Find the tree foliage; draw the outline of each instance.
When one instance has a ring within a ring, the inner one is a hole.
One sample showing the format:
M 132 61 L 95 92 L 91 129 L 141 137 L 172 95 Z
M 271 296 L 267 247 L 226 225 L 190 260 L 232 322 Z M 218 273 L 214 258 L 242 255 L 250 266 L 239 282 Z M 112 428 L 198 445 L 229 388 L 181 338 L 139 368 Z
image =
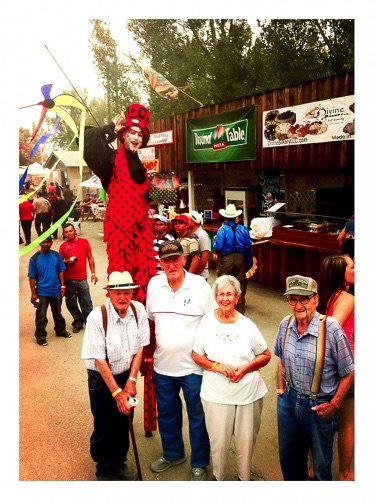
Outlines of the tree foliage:
M 19 131 L 19 146 L 25 146 L 19 150 L 19 166 L 26 166 L 29 164 L 29 160 L 30 154 L 35 144 L 36 143 L 29 144 L 32 134 L 29 129 L 26 129 L 20 126 Z M 42 164 L 42 152 L 39 148 L 33 155 L 31 159 L 30 163 L 36 163 Z M 33 128 L 35 129 L 35 124 L 33 124 Z
M 103 20 L 91 20 L 92 32 L 89 41 L 100 83 L 105 89 L 106 99 L 94 98 L 89 102 L 86 89 L 82 97 L 88 106 L 86 125 L 102 125 L 111 121 L 116 114 L 121 113 L 133 102 L 141 102 L 149 107 L 153 120 L 188 111 L 203 105 L 226 102 L 248 95 L 354 70 L 354 21 L 346 19 L 289 19 L 257 20 L 257 26 L 250 25 L 245 19 L 132 19 L 127 22 L 127 29 L 131 32 L 141 51 L 138 62 L 129 54 L 119 54 L 117 43 L 111 35 L 109 23 Z M 151 66 L 179 89 L 179 99 L 171 101 L 165 100 L 156 93 L 143 75 L 139 61 L 147 58 Z M 73 139 L 73 134 L 65 123 L 60 121 L 60 133 L 54 135 L 50 141 L 54 147 L 66 149 Z M 71 107 L 68 111 L 78 126 L 80 122 L 80 111 Z M 54 127 L 54 118 L 48 114 L 45 122 L 49 131 Z M 20 164 L 27 164 L 27 152 L 20 152 Z M 67 92 L 81 100 L 73 89 Z M 77 145 L 74 140 L 69 149 L 76 149 Z
M 262 60 L 256 68 L 261 68 L 261 75 L 258 81 L 259 90 L 264 90 L 286 86 L 354 70 L 354 23 L 350 20 L 292 20 L 272 20 L 268 22 L 258 22 L 261 30 L 255 46 Z
M 132 33 L 142 52 L 141 56 L 150 59 L 152 68 L 163 74 L 171 83 L 205 105 L 229 101 L 243 96 L 331 75 L 354 70 L 354 20 L 296 20 L 282 20 L 258 21 L 258 36 L 246 20 L 233 19 L 143 20 L 128 20 L 127 27 Z M 182 93 L 178 102 L 164 102 L 153 91 L 148 99 L 153 119 L 188 110 L 197 106 Z
M 106 122 L 110 122 L 116 114 L 121 113 L 133 102 L 139 102 L 141 93 L 141 84 L 135 85 L 140 76 L 134 70 L 134 64 L 130 61 L 126 65 L 118 53 L 117 46 L 117 42 L 112 38 L 108 24 L 102 20 L 90 20 L 93 27 L 90 39 L 90 47 L 93 53 L 95 63 L 94 63 L 99 76 L 99 81 L 106 93 L 107 101 L 107 118 Z

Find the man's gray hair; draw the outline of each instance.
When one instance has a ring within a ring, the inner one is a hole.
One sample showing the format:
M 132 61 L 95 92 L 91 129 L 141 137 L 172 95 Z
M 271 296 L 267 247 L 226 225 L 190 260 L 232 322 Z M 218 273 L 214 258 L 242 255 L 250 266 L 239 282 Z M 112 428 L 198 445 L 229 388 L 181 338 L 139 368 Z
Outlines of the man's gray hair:
M 235 289 L 237 295 L 241 295 L 241 287 L 239 282 L 234 276 L 228 275 L 223 275 L 219 277 L 218 277 L 212 286 L 212 291 L 215 297 L 220 288 L 224 288 L 228 285 L 232 285 Z

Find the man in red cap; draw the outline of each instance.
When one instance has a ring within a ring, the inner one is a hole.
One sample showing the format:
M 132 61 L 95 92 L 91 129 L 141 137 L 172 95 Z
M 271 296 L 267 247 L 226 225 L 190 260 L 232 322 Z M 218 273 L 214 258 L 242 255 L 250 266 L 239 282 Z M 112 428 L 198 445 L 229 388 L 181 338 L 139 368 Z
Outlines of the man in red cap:
M 157 263 L 153 246 L 153 238 L 152 221 L 148 218 L 150 181 L 146 170 L 138 156 L 138 148 L 146 146 L 150 135 L 148 127 L 150 116 L 149 110 L 140 104 L 131 104 L 126 111 L 124 118 L 118 114 L 112 123 L 99 128 L 87 127 L 85 133 L 84 158 L 90 168 L 101 180 L 104 189 L 109 197 L 104 222 L 104 240 L 107 244 L 108 266 L 107 271 L 108 275 L 113 271 L 128 271 L 139 286 L 135 299 L 145 304 L 147 284 L 151 277 L 155 275 Z M 112 149 L 111 144 L 116 138 L 120 143 L 118 150 Z

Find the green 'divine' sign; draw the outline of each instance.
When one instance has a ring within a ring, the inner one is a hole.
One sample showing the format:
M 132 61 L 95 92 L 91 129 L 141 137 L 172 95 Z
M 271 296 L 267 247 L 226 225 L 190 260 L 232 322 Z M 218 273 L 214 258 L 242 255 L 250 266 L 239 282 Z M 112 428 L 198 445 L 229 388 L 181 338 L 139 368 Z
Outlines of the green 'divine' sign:
M 186 161 L 189 163 L 224 162 L 250 160 L 256 160 L 256 130 L 257 106 L 251 106 L 211 116 L 186 120 Z

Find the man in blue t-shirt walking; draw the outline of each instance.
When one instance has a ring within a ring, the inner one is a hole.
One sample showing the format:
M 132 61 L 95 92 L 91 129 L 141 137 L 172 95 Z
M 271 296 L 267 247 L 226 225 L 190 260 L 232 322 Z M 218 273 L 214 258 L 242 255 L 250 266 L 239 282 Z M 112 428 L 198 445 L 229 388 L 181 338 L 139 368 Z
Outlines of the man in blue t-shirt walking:
M 35 337 L 38 344 L 42 346 L 47 346 L 47 334 L 46 327 L 48 322 L 47 315 L 48 304 L 50 305 L 55 326 L 56 336 L 68 338 L 72 335 L 66 331 L 66 323 L 61 311 L 62 299 L 65 293 L 65 286 L 63 273 L 65 266 L 61 257 L 58 252 L 51 250 L 53 242 L 52 237 L 48 236 L 45 240 L 40 243 L 40 250 L 30 258 L 28 270 L 28 275 L 31 292 L 31 303 L 36 307 L 35 322 Z

